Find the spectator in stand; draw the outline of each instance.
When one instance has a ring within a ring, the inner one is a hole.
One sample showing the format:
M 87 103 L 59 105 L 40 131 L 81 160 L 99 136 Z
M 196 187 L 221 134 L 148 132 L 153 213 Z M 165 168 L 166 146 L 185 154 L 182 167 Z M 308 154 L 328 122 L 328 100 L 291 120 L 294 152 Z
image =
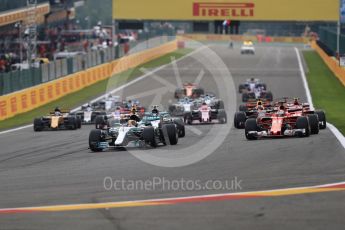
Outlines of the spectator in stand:
M 88 40 L 84 40 L 83 45 L 84 51 L 87 52 L 88 52 L 89 48 L 89 41 Z
M 5 66 L 6 64 L 4 59 L 2 58 L 4 57 L 1 57 L 0 62 L 0 72 L 5 72 Z

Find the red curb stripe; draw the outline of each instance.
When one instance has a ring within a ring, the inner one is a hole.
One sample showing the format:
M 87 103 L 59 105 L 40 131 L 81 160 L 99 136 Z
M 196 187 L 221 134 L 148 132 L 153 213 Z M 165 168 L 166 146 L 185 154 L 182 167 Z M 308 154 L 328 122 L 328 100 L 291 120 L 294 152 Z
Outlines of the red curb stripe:
M 7 209 L 9 210 L 4 209 L 2 210 L 0 210 L 0 214 L 14 214 L 27 213 L 42 212 L 37 210 L 23 209 Z
M 318 187 L 321 188 L 345 188 L 345 183 L 343 184 L 334 185 L 323 187 Z

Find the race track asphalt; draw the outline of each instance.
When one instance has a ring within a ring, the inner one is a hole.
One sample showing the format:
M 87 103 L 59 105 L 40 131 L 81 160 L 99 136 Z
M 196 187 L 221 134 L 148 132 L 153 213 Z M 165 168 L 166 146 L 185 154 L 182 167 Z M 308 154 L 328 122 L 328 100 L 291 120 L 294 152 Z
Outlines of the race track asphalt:
M 110 202 L 187 196 L 220 193 L 253 191 L 316 185 L 345 181 L 345 151 L 329 129 L 323 130 L 319 134 L 304 138 L 269 139 L 254 141 L 247 141 L 244 136 L 244 131 L 230 127 L 230 132 L 217 134 L 225 140 L 212 154 L 193 164 L 180 167 L 161 167 L 146 163 L 134 155 L 142 152 L 118 150 L 94 153 L 88 149 L 88 135 L 93 126 L 83 126 L 81 130 L 69 131 L 33 132 L 32 128 L 0 135 L 0 209 L 48 205 Z M 151 229 L 314 229 L 344 229 L 345 191 L 327 193 L 320 193 L 235 200 L 215 201 L 170 205 L 88 210 L 80 211 L 0 214 L 0 229 Z M 240 55 L 238 47 L 230 51 L 226 45 L 218 44 L 210 47 L 223 61 L 230 72 L 236 86 L 249 77 L 255 77 L 263 80 L 276 98 L 285 96 L 298 97 L 305 101 L 306 96 L 300 74 L 295 49 L 291 46 L 275 46 L 257 47 L 256 55 Z M 195 181 L 217 180 L 223 182 L 236 178 L 241 181 L 241 189 L 234 191 L 210 189 L 211 190 L 165 189 L 158 187 L 153 190 L 138 189 L 129 191 L 104 189 L 104 177 L 129 180 L 142 181 L 160 178 L 170 181 L 181 179 Z M 125 97 L 143 94 L 142 103 L 148 106 L 154 102 L 166 105 L 173 100 L 173 93 L 165 91 L 161 98 L 144 92 L 163 88 L 162 79 L 176 85 L 176 68 L 171 64 L 127 88 L 120 94 Z M 201 139 L 206 140 L 214 135 L 210 125 L 199 125 L 187 130 L 186 138 L 180 139 L 178 145 L 144 150 L 157 156 L 162 150 L 182 149 L 194 145 Z M 177 63 L 182 82 L 194 82 L 203 66 L 195 57 L 206 51 L 201 50 Z M 219 92 L 209 70 L 205 69 L 200 84 L 208 91 Z M 228 114 L 229 121 L 233 119 L 233 114 Z M 226 104 L 232 100 L 223 97 Z M 234 109 L 238 105 L 229 105 Z M 238 96 L 237 104 L 241 103 Z

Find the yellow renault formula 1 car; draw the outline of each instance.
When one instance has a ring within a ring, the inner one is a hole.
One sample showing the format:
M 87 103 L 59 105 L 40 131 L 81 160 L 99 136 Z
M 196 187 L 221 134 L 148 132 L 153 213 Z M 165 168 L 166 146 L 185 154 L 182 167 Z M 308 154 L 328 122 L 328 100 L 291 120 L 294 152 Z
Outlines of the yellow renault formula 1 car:
M 49 114 L 49 115 L 34 119 L 34 131 L 53 130 L 60 130 L 65 129 L 74 130 L 80 128 L 81 128 L 81 120 L 79 116 L 73 115 L 66 111 L 54 111 Z

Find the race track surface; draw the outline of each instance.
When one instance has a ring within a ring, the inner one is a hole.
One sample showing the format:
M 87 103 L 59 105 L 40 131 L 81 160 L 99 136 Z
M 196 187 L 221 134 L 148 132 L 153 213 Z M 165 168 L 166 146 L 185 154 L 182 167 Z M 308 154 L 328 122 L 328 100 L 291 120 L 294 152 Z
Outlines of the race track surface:
M 93 126 L 83 126 L 81 130 L 71 131 L 33 132 L 32 128 L 0 135 L 0 209 L 10 208 L 67 204 L 95 203 L 178 197 L 211 194 L 253 191 L 310 186 L 345 181 L 345 151 L 329 129 L 321 130 L 319 135 L 302 138 L 268 139 L 255 141 L 247 141 L 244 136 L 244 130 L 238 130 L 232 127 L 229 134 L 224 134 L 225 141 L 210 155 L 198 162 L 182 167 L 161 167 L 146 163 L 135 157 L 136 151 L 112 150 L 100 153 L 93 153 L 88 148 L 88 135 Z M 157 229 L 332 229 L 344 229 L 345 191 L 331 192 L 232 200 L 184 203 L 169 205 L 159 205 L 76 211 L 25 213 L 0 213 L 0 229 Z M 263 80 L 276 98 L 285 96 L 298 97 L 305 101 L 306 96 L 299 70 L 296 53 L 293 47 L 284 46 L 258 47 L 256 55 L 239 55 L 239 49 L 229 50 L 226 45 L 213 45 L 209 47 L 221 58 L 230 72 L 236 86 L 249 77 L 255 77 Z M 195 190 L 181 189 L 163 189 L 159 187 L 153 190 L 138 189 L 129 191 L 105 189 L 103 183 L 105 177 L 130 180 L 151 180 L 158 177 L 170 181 L 182 179 L 196 181 L 218 180 L 223 182 L 236 178 L 241 181 L 241 188 L 235 191 L 210 189 Z M 176 86 L 176 68 L 172 65 L 168 65 L 164 68 L 126 88 L 122 93 L 124 97 L 144 96 L 141 100 L 143 104 L 149 105 L 157 102 L 166 105 L 173 101 L 173 92 L 167 92 L 160 98 L 146 93 L 163 87 L 162 79 Z M 181 149 L 194 144 L 204 137 L 211 138 L 210 125 L 199 125 L 187 130 L 186 138 L 179 139 L 178 146 L 169 146 L 144 150 L 157 155 L 164 149 Z M 176 63 L 183 82 L 195 82 L 204 66 L 194 58 L 203 53 L 203 49 Z M 209 71 L 205 69 L 199 83 L 208 91 L 219 92 Z M 228 114 L 229 121 L 233 119 L 233 114 Z M 236 103 L 240 103 L 239 96 Z M 223 98 L 225 102 L 231 100 Z

